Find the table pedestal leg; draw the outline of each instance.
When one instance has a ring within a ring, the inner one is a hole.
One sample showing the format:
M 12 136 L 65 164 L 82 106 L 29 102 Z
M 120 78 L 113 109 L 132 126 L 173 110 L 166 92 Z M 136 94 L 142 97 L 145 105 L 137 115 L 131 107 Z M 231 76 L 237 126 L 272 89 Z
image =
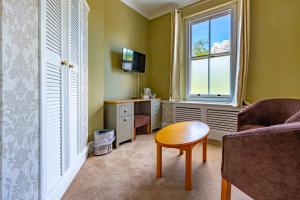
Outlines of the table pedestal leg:
M 204 141 L 203 139 L 203 161 L 204 163 L 207 159 L 207 139 L 206 137 Z
M 192 150 L 190 147 L 187 151 L 186 149 L 186 170 L 185 185 L 185 189 L 188 190 L 192 190 Z
M 162 174 L 162 145 L 161 147 L 158 143 L 157 146 L 157 178 L 161 178 Z

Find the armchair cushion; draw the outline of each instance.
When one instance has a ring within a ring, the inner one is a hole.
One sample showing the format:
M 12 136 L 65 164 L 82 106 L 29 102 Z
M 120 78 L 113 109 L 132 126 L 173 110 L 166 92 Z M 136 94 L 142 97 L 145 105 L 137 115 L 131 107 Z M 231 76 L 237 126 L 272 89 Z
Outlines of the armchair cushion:
M 287 123 L 300 122 L 300 111 L 298 112 L 286 120 L 285 123 Z
M 262 125 L 241 125 L 243 126 L 239 127 L 239 131 L 243 131 L 248 130 L 260 128 L 266 127 L 268 126 Z

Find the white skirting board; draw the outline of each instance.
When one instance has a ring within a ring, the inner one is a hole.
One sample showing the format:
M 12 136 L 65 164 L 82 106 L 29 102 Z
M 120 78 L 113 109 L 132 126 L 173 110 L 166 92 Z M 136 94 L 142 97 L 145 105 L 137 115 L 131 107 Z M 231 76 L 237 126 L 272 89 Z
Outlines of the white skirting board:
M 94 152 L 94 142 L 92 141 L 93 142 L 89 142 L 88 145 L 88 154 L 90 154 Z
M 47 200 L 59 200 L 63 197 L 64 193 L 65 193 L 75 177 L 86 160 L 88 155 L 88 148 L 87 146 L 79 156 L 76 163 L 75 163 L 73 167 L 66 171 L 63 178 L 49 194 L 46 199 Z

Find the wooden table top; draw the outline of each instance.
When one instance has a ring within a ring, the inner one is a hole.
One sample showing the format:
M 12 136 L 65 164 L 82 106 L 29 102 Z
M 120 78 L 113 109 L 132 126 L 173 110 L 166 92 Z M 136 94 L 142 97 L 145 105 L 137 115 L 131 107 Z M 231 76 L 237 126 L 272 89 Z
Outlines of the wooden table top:
M 104 103 L 111 104 L 117 104 L 128 103 L 143 102 L 154 100 L 161 100 L 161 98 L 156 98 L 152 99 L 121 99 L 109 100 L 105 100 Z
M 181 122 L 170 125 L 160 130 L 156 135 L 155 139 L 156 143 L 160 144 L 163 146 L 172 147 L 176 148 L 177 147 L 181 147 L 185 146 L 192 145 L 199 142 L 208 136 L 209 128 L 205 123 L 193 121 L 190 121 L 186 122 Z

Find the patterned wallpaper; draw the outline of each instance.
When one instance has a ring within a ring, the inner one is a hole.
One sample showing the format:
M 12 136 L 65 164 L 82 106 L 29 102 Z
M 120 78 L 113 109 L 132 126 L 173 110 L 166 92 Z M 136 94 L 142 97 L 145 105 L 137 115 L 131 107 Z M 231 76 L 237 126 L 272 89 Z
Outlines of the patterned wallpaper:
M 25 199 L 39 199 L 39 103 L 38 99 L 39 95 L 38 60 L 38 48 L 39 44 L 38 39 L 39 28 L 38 23 L 39 15 L 38 11 L 39 5 L 39 0 L 2 0 L 3 4 L 2 28 L 3 34 L 2 69 L 2 101 L 3 107 L 2 112 L 3 116 L 2 133 L 2 199 L 8 200 Z
M 32 200 L 39 199 L 40 178 L 39 161 L 40 163 L 39 146 L 40 130 L 39 123 L 39 4 L 40 0 L 0 0 L 0 35 L 1 60 L 0 71 L 0 111 L 0 187 L 0 199 L 11 200 L 19 200 L 17 199 Z M 81 151 L 87 146 L 87 121 L 88 111 L 87 104 L 88 76 L 87 61 L 88 53 L 83 54 L 85 62 L 81 63 L 86 67 L 82 68 L 82 108 L 82 121 L 81 131 L 86 134 L 81 134 Z M 84 46 L 87 45 L 87 31 L 83 43 Z M 88 28 L 86 23 L 84 28 L 86 32 Z
M 2 106 L 2 0 L 0 0 L 0 53 L 1 51 L 0 56 L 0 199 L 2 199 L 2 165 L 2 108 L 1 110 Z

